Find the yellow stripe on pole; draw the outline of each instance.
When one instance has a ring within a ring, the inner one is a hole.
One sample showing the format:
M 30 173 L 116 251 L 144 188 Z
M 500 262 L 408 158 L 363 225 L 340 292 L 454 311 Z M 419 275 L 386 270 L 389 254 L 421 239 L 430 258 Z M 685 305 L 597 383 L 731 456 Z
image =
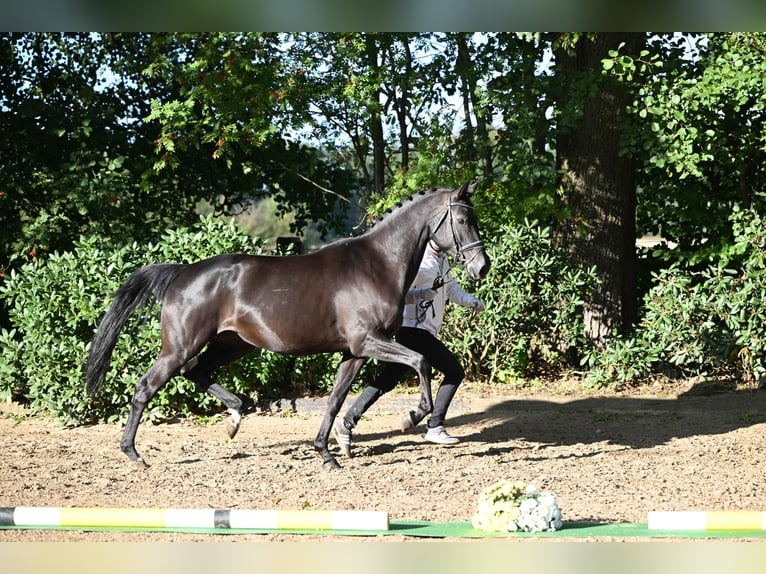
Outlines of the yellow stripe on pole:
M 766 530 L 766 512 L 758 511 L 653 511 L 648 513 L 648 530 L 684 530 L 693 531 L 716 530 Z
M 332 523 L 332 511 L 301 511 L 279 510 L 277 517 L 277 529 L 296 529 L 319 530 L 330 530 L 333 528 Z
M 165 517 L 166 509 L 146 508 L 81 508 L 60 508 L 60 526 L 127 527 L 166 527 Z
M 706 530 L 762 530 L 762 512 L 758 511 L 710 511 L 706 513 Z
M 164 526 L 169 528 L 184 527 L 188 527 L 209 528 L 215 525 L 215 509 L 170 509 L 166 509 L 164 518 L 165 522 Z

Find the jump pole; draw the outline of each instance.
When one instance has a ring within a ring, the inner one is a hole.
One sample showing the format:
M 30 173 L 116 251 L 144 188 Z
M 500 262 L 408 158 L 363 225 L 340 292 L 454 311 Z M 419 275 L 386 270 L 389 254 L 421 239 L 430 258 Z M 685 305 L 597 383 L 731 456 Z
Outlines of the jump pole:
M 648 513 L 648 530 L 685 530 L 689 531 L 710 530 L 766 530 L 766 512 L 756 511 L 653 511 Z
M 71 507 L 0 507 L 0 526 L 44 527 L 48 526 L 71 527 L 124 527 L 147 528 L 200 528 L 233 529 L 299 530 L 389 530 L 388 513 L 383 511 L 314 511 L 223 509 L 103 508 Z

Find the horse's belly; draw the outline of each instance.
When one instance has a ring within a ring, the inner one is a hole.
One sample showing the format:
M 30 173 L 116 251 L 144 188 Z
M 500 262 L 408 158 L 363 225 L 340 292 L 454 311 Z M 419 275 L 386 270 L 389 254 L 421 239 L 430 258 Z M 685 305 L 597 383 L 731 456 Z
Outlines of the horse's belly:
M 240 337 L 254 346 L 278 353 L 296 355 L 305 355 L 346 350 L 345 342 L 338 332 L 332 321 L 324 321 L 316 315 L 306 314 L 302 317 L 296 317 L 289 313 L 272 315 L 267 313 L 255 316 L 251 315 L 220 325 L 220 330 L 231 330 L 237 332 Z

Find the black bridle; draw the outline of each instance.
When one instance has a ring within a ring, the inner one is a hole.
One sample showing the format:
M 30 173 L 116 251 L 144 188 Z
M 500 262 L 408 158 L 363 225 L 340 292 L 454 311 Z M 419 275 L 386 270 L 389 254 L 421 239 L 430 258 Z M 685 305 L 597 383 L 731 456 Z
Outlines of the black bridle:
M 438 222 L 431 235 L 433 237 L 437 232 L 449 215 L 450 228 L 456 252 L 456 257 L 461 264 L 465 267 L 479 254 L 477 250 L 470 259 L 466 259 L 466 252 L 484 247 L 483 241 L 479 240 L 463 245 L 461 243 L 455 230 L 455 226 L 452 211 L 452 206 L 458 206 L 473 210 L 475 208 L 471 205 L 466 203 L 452 201 L 452 194 L 450 193 L 447 205 L 447 209 Z

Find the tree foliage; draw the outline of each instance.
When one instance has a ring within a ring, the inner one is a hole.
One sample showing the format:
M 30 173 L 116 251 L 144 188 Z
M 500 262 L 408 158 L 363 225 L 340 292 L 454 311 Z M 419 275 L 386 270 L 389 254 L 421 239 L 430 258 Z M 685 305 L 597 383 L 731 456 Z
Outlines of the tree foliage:
M 751 384 L 766 381 L 766 309 L 763 305 L 762 295 L 766 286 L 766 240 L 763 217 L 753 210 L 735 210 L 730 219 L 734 241 L 711 262 L 701 267 L 687 263 L 677 263 L 656 273 L 652 287 L 645 296 L 643 317 L 632 336 L 612 339 L 605 349 L 591 351 L 582 361 L 589 371 L 588 378 L 591 385 L 617 387 L 642 381 L 654 377 L 709 377 L 722 374 Z
M 27 256 L 68 249 L 81 234 L 143 238 L 152 236 L 160 225 L 189 216 L 190 198 L 185 194 L 178 194 L 173 182 L 158 177 L 151 169 L 154 155 L 145 124 L 134 120 L 147 110 L 134 76 L 128 73 L 113 81 L 106 82 L 106 71 L 128 56 L 124 48 L 100 38 L 82 34 L 8 34 L 0 36 L 0 66 L 3 70 L 0 86 L 1 141 L 0 152 L 2 171 L 0 222 L 4 230 L 4 240 L 0 249 L 0 266 L 6 267 L 15 255 Z
M 637 57 L 614 53 L 613 60 L 622 64 L 608 69 L 631 83 L 635 81 L 634 74 L 652 60 L 652 69 L 660 68 L 660 73 L 642 76 L 630 112 L 635 118 L 632 132 L 625 142 L 625 151 L 642 158 L 639 174 L 637 222 L 642 232 L 660 235 L 668 241 L 656 255 L 671 260 L 705 261 L 732 243 L 733 237 L 729 217 L 736 207 L 764 209 L 766 173 L 766 127 L 764 121 L 766 90 L 763 80 L 766 69 L 766 35 L 758 32 L 665 37 L 655 38 L 647 51 Z
M 268 195 L 275 199 L 283 213 L 294 212 L 296 230 L 303 229 L 309 219 L 322 222 L 325 231 L 342 228 L 345 213 L 337 207 L 338 197 L 349 199 L 353 191 L 352 180 L 337 156 L 290 135 L 303 124 L 306 116 L 301 67 L 284 56 L 283 40 L 275 34 L 232 34 L 216 33 L 151 36 L 150 46 L 152 57 L 144 71 L 149 78 L 171 84 L 175 89 L 154 99 L 145 121 L 160 128 L 156 142 L 158 157 L 153 167 L 158 171 L 184 175 L 193 164 L 196 172 L 200 155 L 219 180 L 213 195 L 208 197 L 219 213 L 230 213 L 249 201 Z

